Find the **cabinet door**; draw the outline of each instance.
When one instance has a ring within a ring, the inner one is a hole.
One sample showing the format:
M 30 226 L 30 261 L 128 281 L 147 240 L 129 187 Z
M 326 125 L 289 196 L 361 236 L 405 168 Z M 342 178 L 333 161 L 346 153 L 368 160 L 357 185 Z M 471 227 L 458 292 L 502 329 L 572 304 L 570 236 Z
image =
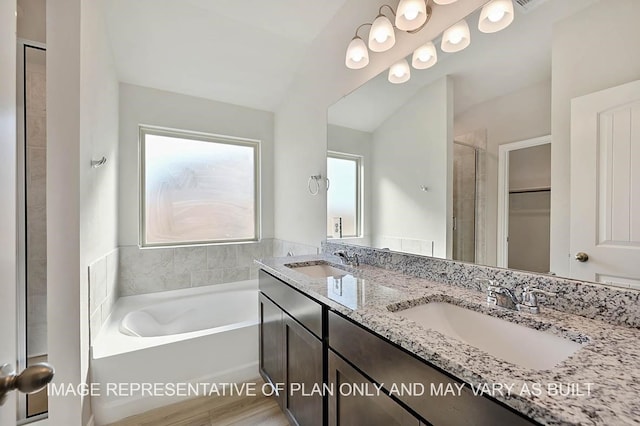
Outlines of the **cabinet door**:
M 322 388 L 323 380 L 323 349 L 322 342 L 300 324 L 284 313 L 285 366 L 285 378 L 287 385 L 287 391 L 285 399 L 285 412 L 294 423 L 305 426 L 323 425 L 323 401 L 322 394 L 318 392 L 312 392 L 314 386 Z
M 355 426 L 366 425 L 370 426 L 411 425 L 419 426 L 418 419 L 387 395 L 381 392 L 377 393 L 377 388 L 364 376 L 336 355 L 333 351 L 329 350 L 329 387 L 333 391 L 329 398 L 329 425 L 342 426 L 351 425 Z
M 262 376 L 266 381 L 275 384 L 284 383 L 284 332 L 283 313 L 281 309 L 262 294 L 259 294 L 259 301 L 260 326 L 259 333 L 259 369 Z M 278 397 L 279 404 L 283 407 L 284 397 L 282 392 Z

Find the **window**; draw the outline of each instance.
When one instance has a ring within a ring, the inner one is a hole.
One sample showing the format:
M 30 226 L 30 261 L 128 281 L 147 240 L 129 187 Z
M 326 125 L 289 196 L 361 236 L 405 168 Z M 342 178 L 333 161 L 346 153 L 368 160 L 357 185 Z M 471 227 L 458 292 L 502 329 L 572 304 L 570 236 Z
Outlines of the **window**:
M 327 235 L 334 238 L 351 237 L 359 237 L 361 233 L 361 179 L 362 157 L 354 155 L 334 152 L 329 152 L 327 159 L 327 173 L 330 183 L 327 199 Z
M 259 239 L 259 141 L 249 140 L 191 132 L 147 127 L 140 127 L 141 161 L 141 246 L 151 246 L 254 241 Z

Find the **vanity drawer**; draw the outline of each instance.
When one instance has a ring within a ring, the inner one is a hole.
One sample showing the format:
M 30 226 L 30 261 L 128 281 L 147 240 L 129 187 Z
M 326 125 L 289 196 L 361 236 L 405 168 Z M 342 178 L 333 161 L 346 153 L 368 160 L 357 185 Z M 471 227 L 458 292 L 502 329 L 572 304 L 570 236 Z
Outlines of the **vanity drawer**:
M 285 283 L 261 270 L 259 272 L 259 287 L 260 291 L 320 339 L 323 337 L 322 328 L 322 305 L 306 296 Z
M 428 422 L 435 425 L 494 425 L 498 424 L 513 425 L 530 425 L 537 424 L 485 397 L 475 396 L 469 387 L 465 386 L 459 395 L 430 396 L 431 384 L 438 388 L 440 384 L 446 389 L 448 385 L 457 392 L 456 383 L 459 387 L 461 382 L 450 377 L 423 361 L 419 360 L 367 330 L 338 315 L 333 312 L 329 312 L 328 320 L 329 326 L 328 334 L 330 347 L 340 354 L 358 369 L 388 390 L 393 383 L 399 387 L 403 384 L 420 383 L 424 385 L 424 395 L 418 396 L 403 394 L 395 396 Z

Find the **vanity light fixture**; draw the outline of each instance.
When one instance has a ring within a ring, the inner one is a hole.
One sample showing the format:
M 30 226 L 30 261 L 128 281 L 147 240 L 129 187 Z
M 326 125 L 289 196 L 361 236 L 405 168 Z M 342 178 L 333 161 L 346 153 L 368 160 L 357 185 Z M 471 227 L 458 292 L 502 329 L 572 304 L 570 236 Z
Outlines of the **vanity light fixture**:
M 367 47 L 364 41 L 358 34 L 358 30 L 364 26 L 371 25 L 369 22 L 361 25 L 357 28 L 354 36 L 347 49 L 345 63 L 348 68 L 353 69 L 360 69 L 366 67 L 369 62 L 369 55 Z
M 369 40 L 368 45 L 370 50 L 374 52 L 383 52 L 388 50 L 394 46 L 395 42 L 395 33 L 394 28 L 390 20 L 382 13 L 382 9 L 386 6 L 395 14 L 395 13 L 391 7 L 387 5 L 382 5 L 379 10 L 379 14 L 373 22 L 369 35 Z
M 441 46 L 442 51 L 450 53 L 461 51 L 470 45 L 470 32 L 469 27 L 465 19 L 463 19 L 446 30 L 443 34 Z
M 397 11 L 387 4 L 382 5 L 378 11 L 378 15 L 372 23 L 362 24 L 356 30 L 355 35 L 348 46 L 345 57 L 345 65 L 351 69 L 360 69 L 366 67 L 369 62 L 369 49 L 373 52 L 383 52 L 392 48 L 395 44 L 395 28 L 410 33 L 415 33 L 421 30 L 429 21 L 432 14 L 432 9 L 429 4 L 429 0 L 400 0 Z M 371 26 L 366 46 L 363 39 L 358 34 L 359 29 L 366 25 Z M 383 14 L 384 7 L 390 10 L 395 26 L 387 15 Z
M 435 45 L 431 41 L 417 48 L 414 52 L 412 58 L 412 65 L 414 69 L 427 69 L 431 67 L 436 64 L 437 60 L 437 51 Z
M 404 83 L 410 79 L 410 68 L 408 63 L 406 59 L 402 59 L 395 63 L 390 67 L 388 77 L 389 82 L 396 84 Z
M 458 0 L 434 0 L 435 3 L 439 5 L 446 5 L 451 4 L 457 1 Z
M 514 16 L 514 9 L 512 0 L 492 0 L 483 7 L 480 14 L 478 26 L 479 30 L 484 33 L 495 33 L 507 27 L 513 22 Z
M 409 32 L 421 29 L 426 23 L 431 14 L 431 9 L 424 0 L 400 0 L 397 9 L 395 20 L 395 26 L 400 30 Z

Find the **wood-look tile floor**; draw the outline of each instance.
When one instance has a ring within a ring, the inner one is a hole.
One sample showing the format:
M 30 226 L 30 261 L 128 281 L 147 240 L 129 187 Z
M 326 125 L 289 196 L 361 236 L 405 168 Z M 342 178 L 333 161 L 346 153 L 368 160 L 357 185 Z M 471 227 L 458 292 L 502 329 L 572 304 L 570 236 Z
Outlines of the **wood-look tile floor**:
M 194 399 L 160 408 L 128 418 L 110 425 L 111 426 L 228 426 L 232 425 L 243 426 L 254 426 L 258 425 L 271 426 L 288 426 L 289 422 L 280 409 L 275 398 L 259 395 L 255 396 L 226 396 L 204 397 Z

